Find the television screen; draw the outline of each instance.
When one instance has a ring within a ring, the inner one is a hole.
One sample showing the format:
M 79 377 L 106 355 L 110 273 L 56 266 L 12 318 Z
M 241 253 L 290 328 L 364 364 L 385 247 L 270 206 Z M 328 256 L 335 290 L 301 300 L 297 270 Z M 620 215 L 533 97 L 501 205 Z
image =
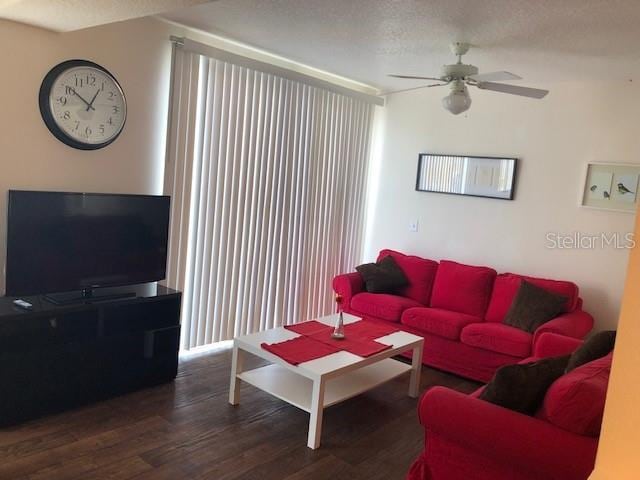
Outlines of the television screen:
M 6 295 L 16 296 L 60 292 L 107 286 L 118 286 L 156 281 L 165 279 L 170 202 L 169 196 L 156 196 L 21 191 L 9 191 L 6 282 Z

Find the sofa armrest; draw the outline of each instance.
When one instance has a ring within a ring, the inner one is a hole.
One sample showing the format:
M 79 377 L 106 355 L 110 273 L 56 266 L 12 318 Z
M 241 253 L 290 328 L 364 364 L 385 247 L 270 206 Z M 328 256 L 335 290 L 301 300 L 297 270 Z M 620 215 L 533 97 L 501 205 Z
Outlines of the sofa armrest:
M 592 329 L 594 324 L 594 320 L 592 316 L 582 310 L 578 310 L 561 315 L 552 320 L 541 325 L 534 333 L 534 346 L 543 332 L 549 332 L 579 339 L 583 339 Z
M 540 478 L 559 479 L 586 479 L 593 469 L 597 446 L 597 439 L 578 435 L 558 428 L 544 421 L 506 409 L 482 400 L 442 387 L 434 387 L 423 396 L 419 408 L 420 420 L 427 432 L 427 444 L 431 435 L 436 435 L 498 463 L 515 463 L 530 471 L 540 473 Z
M 333 288 L 335 292 L 343 297 L 343 303 L 345 307 L 350 307 L 352 297 L 356 294 L 364 291 L 364 284 L 361 275 L 357 272 L 338 275 L 333 279 Z
M 581 340 L 563 335 L 549 332 L 542 332 L 533 347 L 533 357 L 540 358 L 544 358 L 565 355 L 573 353 L 583 342 Z

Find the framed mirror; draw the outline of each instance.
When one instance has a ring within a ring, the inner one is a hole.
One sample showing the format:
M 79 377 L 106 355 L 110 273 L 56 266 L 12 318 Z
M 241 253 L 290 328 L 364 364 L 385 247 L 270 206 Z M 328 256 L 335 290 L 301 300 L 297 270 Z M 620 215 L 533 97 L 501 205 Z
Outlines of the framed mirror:
M 513 200 L 515 191 L 515 183 L 517 168 L 517 158 L 512 158 L 477 156 L 465 156 L 441 154 L 419 153 L 416 186 L 416 191 L 442 193 L 509 200 Z

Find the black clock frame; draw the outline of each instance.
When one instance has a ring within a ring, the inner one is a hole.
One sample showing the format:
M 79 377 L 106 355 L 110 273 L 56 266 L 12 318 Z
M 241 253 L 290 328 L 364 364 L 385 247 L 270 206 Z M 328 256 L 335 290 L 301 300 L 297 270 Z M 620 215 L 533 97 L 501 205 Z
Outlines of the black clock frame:
M 59 140 L 65 144 L 71 147 L 82 150 L 97 150 L 105 147 L 114 142 L 122 132 L 126 123 L 127 114 L 126 103 L 126 99 L 124 91 L 114 75 L 102 66 L 87 60 L 77 59 L 73 59 L 62 62 L 55 66 L 46 74 L 41 85 L 39 93 L 39 106 L 42 118 L 49 131 Z M 125 105 L 122 127 L 114 137 L 105 142 L 97 144 L 92 144 L 79 141 L 69 136 L 59 127 L 54 118 L 49 105 L 50 93 L 55 82 L 60 75 L 67 70 L 76 67 L 89 67 L 94 68 L 103 72 L 110 76 L 122 94 Z

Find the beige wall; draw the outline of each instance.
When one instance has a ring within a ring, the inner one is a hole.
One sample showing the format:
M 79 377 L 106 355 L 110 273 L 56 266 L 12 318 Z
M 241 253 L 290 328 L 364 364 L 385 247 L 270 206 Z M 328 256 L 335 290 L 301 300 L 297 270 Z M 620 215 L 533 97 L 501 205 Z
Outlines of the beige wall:
M 170 59 L 170 44 L 166 25 L 153 19 L 142 19 L 71 33 L 59 34 L 0 20 L 0 62 L 2 66 L 0 87 L 0 272 L 4 271 L 6 243 L 6 202 L 8 189 L 29 189 L 96 192 L 161 193 L 168 98 Z M 102 65 L 114 74 L 123 87 L 128 105 L 127 123 L 120 137 L 111 145 L 101 150 L 90 152 L 71 149 L 53 137 L 41 119 L 38 106 L 38 91 L 44 75 L 57 63 L 72 58 L 89 59 Z M 4 291 L 4 275 L 0 274 L 0 291 Z
M 594 480 L 635 480 L 640 478 L 640 456 L 637 451 L 640 444 L 640 385 L 638 381 L 638 369 L 640 365 L 640 289 L 640 248 L 636 247 L 631 253 L 614 356 L 605 412 L 595 471 L 590 478 Z M 637 217 L 636 232 L 640 234 L 640 216 Z
M 545 100 L 536 101 L 472 89 L 473 104 L 467 115 L 453 116 L 441 108 L 440 100 L 447 92 L 443 89 L 428 89 L 391 96 L 381 116 L 385 125 L 379 165 L 372 165 L 373 203 L 365 250 L 366 260 L 372 259 L 380 248 L 389 247 L 437 259 L 446 258 L 469 263 L 490 265 L 499 270 L 571 280 L 580 286 L 587 310 L 595 314 L 598 328 L 615 328 L 629 251 L 609 248 L 590 250 L 551 250 L 546 248 L 548 232 L 597 234 L 601 232 L 628 232 L 633 230 L 633 214 L 581 209 L 579 202 L 587 162 L 640 162 L 640 136 L 637 132 L 636 113 L 640 107 L 640 89 L 632 83 L 604 84 L 548 84 L 551 92 Z M 418 152 L 517 156 L 521 161 L 515 202 L 414 192 Z M 408 224 L 416 218 L 420 224 L 418 233 L 409 232 Z

